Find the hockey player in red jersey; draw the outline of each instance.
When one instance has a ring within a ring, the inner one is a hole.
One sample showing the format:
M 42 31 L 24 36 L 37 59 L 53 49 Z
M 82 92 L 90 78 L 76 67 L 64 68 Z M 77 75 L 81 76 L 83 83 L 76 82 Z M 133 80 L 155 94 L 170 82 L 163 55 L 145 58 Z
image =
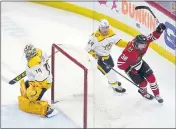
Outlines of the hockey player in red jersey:
M 160 104 L 161 102 L 162 104 L 163 100 L 160 95 L 159 90 L 155 76 L 151 68 L 150 67 L 142 58 L 146 52 L 148 48 L 150 43 L 155 40 L 158 39 L 163 32 L 166 28 L 164 24 L 162 23 L 160 23 L 157 27 L 155 31 L 148 36 L 147 37 L 144 35 L 137 35 L 133 40 L 129 42 L 125 49 L 123 51 L 121 55 L 119 56 L 117 64 L 120 69 L 125 71 L 126 73 L 132 80 L 135 84 L 139 85 L 140 89 L 138 91 L 141 95 L 147 99 L 152 100 L 153 98 L 153 96 L 147 93 L 147 85 L 149 82 L 150 86 L 150 87 L 156 99 Z

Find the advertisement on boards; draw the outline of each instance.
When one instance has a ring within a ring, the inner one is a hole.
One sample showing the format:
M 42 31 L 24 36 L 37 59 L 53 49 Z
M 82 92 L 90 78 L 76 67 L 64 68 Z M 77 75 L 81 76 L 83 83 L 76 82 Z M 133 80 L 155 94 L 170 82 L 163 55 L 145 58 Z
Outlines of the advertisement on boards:
M 131 27 L 129 28 L 133 28 L 142 33 L 146 35 L 147 35 L 154 30 L 158 24 L 158 22 L 152 15 L 148 10 L 141 9 L 139 10 L 135 10 L 135 7 L 141 5 L 150 7 L 160 22 L 164 23 L 165 24 L 167 28 L 166 30 L 159 39 L 155 41 L 155 42 L 161 46 L 166 50 L 170 52 L 175 55 L 176 43 L 176 28 L 175 21 L 170 18 L 151 6 L 145 2 L 134 2 L 123 0 L 119 2 L 119 1 L 114 0 L 110 1 L 106 0 L 99 0 L 95 2 L 70 2 L 70 3 L 78 5 L 103 14 L 108 16 L 114 18 L 114 19 L 126 24 L 127 25 Z

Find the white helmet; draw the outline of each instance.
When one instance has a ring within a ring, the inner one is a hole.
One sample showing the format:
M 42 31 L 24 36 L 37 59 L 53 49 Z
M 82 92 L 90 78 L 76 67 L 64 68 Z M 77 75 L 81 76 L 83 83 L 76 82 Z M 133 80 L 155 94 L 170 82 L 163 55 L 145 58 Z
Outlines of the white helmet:
M 27 60 L 28 60 L 36 55 L 36 48 L 31 44 L 27 44 L 24 49 L 25 56 Z
M 101 21 L 100 19 L 99 29 L 102 34 L 105 35 L 108 33 L 109 29 L 110 26 L 108 21 L 106 19 L 102 19 Z

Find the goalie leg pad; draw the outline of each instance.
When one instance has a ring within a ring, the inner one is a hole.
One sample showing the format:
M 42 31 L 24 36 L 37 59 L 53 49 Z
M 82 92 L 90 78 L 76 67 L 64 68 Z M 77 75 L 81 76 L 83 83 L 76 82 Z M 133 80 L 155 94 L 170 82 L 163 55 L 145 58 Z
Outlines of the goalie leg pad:
M 25 112 L 34 114 L 41 115 L 43 117 L 45 117 L 48 109 L 48 107 L 50 107 L 47 101 L 39 101 L 33 102 L 23 96 L 19 96 L 18 99 L 18 103 L 19 109 Z
M 27 97 L 26 93 L 27 91 L 26 86 L 23 78 L 20 82 L 20 91 L 22 96 Z
M 27 90 L 26 94 L 29 100 L 34 102 L 38 100 L 40 99 L 38 98 L 42 99 L 41 98 L 46 90 L 47 89 L 43 89 L 39 87 L 35 86 L 29 86 L 31 87 L 27 88 Z
M 34 82 L 30 82 L 30 84 L 36 87 L 48 89 L 52 86 L 52 76 L 49 76 L 48 78 L 41 82 L 36 81 Z

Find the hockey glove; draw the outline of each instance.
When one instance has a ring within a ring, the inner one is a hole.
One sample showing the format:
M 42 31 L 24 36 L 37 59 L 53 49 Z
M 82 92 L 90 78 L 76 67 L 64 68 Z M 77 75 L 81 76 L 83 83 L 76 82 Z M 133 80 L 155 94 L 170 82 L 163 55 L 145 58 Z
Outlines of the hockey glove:
M 166 27 L 163 23 L 161 23 L 157 26 L 156 31 L 156 32 L 161 33 L 163 32 L 164 29 L 165 31 Z

